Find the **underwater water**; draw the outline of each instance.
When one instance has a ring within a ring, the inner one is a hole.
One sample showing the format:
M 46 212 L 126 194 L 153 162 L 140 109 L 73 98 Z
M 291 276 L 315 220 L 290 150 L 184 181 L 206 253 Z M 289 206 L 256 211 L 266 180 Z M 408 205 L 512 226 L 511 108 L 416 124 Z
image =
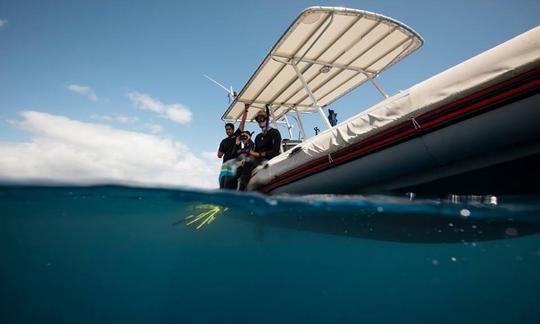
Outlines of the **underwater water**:
M 540 323 L 540 197 L 454 197 L 450 200 L 423 200 L 384 196 L 355 197 L 339 196 L 271 197 L 254 194 L 135 188 L 115 186 L 79 187 L 1 186 L 0 194 L 0 323 L 369 323 Z

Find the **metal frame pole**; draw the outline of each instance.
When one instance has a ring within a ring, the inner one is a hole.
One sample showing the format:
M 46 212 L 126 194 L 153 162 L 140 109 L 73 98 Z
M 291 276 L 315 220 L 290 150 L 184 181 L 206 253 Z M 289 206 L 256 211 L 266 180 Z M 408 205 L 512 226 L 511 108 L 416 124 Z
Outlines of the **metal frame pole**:
M 295 58 L 290 58 L 284 57 L 277 55 L 273 55 L 272 58 L 276 61 L 284 64 L 288 64 L 292 65 L 296 64 L 300 62 L 304 62 L 314 64 L 348 70 L 355 71 L 359 72 L 366 76 L 366 77 L 373 85 L 376 89 L 384 98 L 390 97 L 384 92 L 380 86 L 375 80 L 373 76 L 377 74 L 373 73 L 364 69 L 354 67 L 341 64 L 327 62 L 321 61 L 302 58 L 295 60 Z M 281 57 L 289 60 L 288 62 L 280 60 Z M 297 63 L 290 63 L 295 62 Z
M 365 73 L 365 75 L 371 82 L 379 92 L 384 98 L 388 98 L 389 96 L 386 94 L 375 80 L 373 77 L 372 77 L 367 73 Z
M 292 130 L 290 129 L 292 129 L 292 125 L 290 124 L 286 114 L 283 115 L 283 116 L 286 123 L 288 134 L 289 132 L 289 138 L 293 138 Z
M 302 136 L 302 140 L 306 140 L 307 139 L 303 124 L 302 120 L 301 119 L 300 115 L 295 106 L 294 108 L 293 108 L 296 114 L 297 118 L 298 125 L 300 129 Z
M 278 124 L 274 114 L 274 110 L 271 108 L 273 107 L 269 107 L 270 117 L 271 115 L 272 124 L 276 127 L 274 128 L 278 129 Z
M 309 88 L 309 87 L 302 74 L 295 63 L 293 61 L 291 64 L 295 71 L 298 77 L 301 81 L 303 85 L 305 90 L 312 101 L 314 106 L 316 107 L 327 127 L 327 128 L 331 128 L 332 127 L 325 114 L 315 97 L 314 95 Z

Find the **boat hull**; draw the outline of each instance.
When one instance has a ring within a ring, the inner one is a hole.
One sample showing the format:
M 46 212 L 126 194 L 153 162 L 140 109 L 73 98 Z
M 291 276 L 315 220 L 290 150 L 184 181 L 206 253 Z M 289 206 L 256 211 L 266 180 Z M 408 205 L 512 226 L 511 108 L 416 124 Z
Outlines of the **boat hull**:
M 266 193 L 277 194 L 346 194 L 397 191 L 402 192 L 418 190 L 427 190 L 439 193 L 489 193 L 496 194 L 516 192 L 516 184 L 527 192 L 540 192 L 539 173 L 535 164 L 540 153 L 540 94 L 536 93 L 525 98 L 509 103 L 503 104 L 495 109 L 461 120 L 452 124 L 379 150 L 345 163 L 334 166 L 271 189 Z M 463 178 L 464 183 L 460 183 L 459 189 L 451 178 L 467 175 L 475 181 L 473 192 L 469 192 L 467 178 Z M 485 171 L 498 168 L 506 174 L 501 174 L 499 182 L 495 181 L 499 174 Z M 513 182 L 513 186 L 504 186 L 509 181 Z M 514 170 L 513 163 L 520 167 Z

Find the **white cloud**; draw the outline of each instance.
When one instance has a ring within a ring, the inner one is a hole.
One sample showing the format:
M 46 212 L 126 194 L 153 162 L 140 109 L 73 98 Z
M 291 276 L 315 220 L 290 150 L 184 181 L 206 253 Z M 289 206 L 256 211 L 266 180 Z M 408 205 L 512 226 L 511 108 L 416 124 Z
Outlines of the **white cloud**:
M 97 120 L 106 121 L 110 122 L 114 120 L 114 117 L 110 116 L 111 115 L 106 115 L 92 114 L 90 117 L 93 119 Z
M 213 160 L 207 160 L 206 155 L 201 158 L 192 153 L 188 147 L 180 142 L 158 136 L 123 130 L 100 124 L 80 122 L 66 117 L 34 111 L 21 112 L 22 120 L 15 122 L 16 126 L 31 133 L 32 140 L 24 143 L 0 142 L 0 179 L 20 181 L 49 181 L 82 184 L 111 183 L 180 186 L 211 188 L 217 187 L 218 164 Z
M 130 124 L 135 123 L 139 121 L 138 117 L 130 116 L 119 115 L 115 116 L 107 115 L 93 114 L 90 116 L 92 119 L 110 122 L 115 121 L 124 124 Z
M 5 27 L 3 26 L 7 25 L 8 21 L 9 20 L 1 19 L 0 20 L 0 28 Z
M 192 113 L 187 108 L 180 104 L 169 105 L 165 112 L 166 116 L 170 119 L 181 124 L 190 122 L 191 121 Z
M 127 94 L 128 97 L 136 107 L 142 110 L 146 110 L 151 111 L 157 113 L 163 113 L 165 109 L 163 103 L 157 99 L 154 98 L 147 94 L 135 92 L 131 92 Z
M 217 158 L 217 150 L 215 151 L 205 151 L 201 153 L 202 157 L 207 160 L 206 161 L 207 165 L 212 168 L 218 170 L 220 170 L 222 164 L 222 160 L 221 158 Z
M 129 116 L 119 115 L 117 117 L 116 115 L 116 120 L 120 123 L 125 124 L 129 124 L 137 122 L 139 120 L 138 117 Z
M 68 90 L 79 94 L 84 96 L 93 101 L 97 101 L 98 99 L 97 95 L 95 93 L 90 87 L 75 84 L 71 84 L 67 86 Z
M 164 130 L 162 126 L 158 124 L 149 124 L 151 123 L 145 125 L 145 126 L 151 133 L 155 134 L 162 133 Z
M 185 124 L 191 122 L 192 118 L 192 113 L 187 107 L 183 105 L 178 103 L 170 104 L 166 104 L 162 103 L 159 99 L 153 97 L 148 94 L 136 92 L 129 92 L 127 95 L 128 97 L 137 108 L 153 112 L 163 116 L 173 121 L 181 124 Z

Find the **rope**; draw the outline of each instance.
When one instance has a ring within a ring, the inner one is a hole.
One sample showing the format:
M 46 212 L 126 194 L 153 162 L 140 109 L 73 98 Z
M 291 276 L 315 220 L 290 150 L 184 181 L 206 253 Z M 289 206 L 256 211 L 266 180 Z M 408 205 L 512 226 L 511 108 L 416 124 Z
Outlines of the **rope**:
M 414 117 L 411 117 L 411 120 L 415 129 L 418 130 L 422 129 L 421 128 L 421 126 Z

